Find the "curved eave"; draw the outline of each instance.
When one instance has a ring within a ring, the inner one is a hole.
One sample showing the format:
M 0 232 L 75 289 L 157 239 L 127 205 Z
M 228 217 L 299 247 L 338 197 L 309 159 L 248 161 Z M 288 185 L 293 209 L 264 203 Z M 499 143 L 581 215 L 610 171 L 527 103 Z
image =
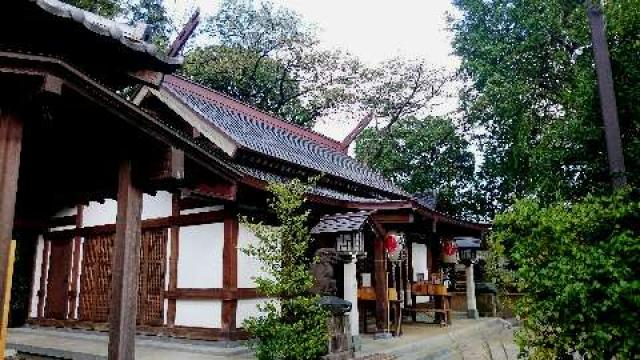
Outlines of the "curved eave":
M 147 113 L 88 76 L 71 65 L 61 60 L 50 57 L 0 51 L 0 73 L 7 73 L 43 77 L 52 76 L 60 78 L 66 86 L 82 94 L 93 101 L 102 104 L 106 110 L 128 123 L 162 142 L 183 150 L 185 154 L 204 167 L 229 180 L 233 181 L 243 177 L 241 173 L 214 154 L 206 150 L 191 140 L 189 134 L 185 134 L 175 129 Z

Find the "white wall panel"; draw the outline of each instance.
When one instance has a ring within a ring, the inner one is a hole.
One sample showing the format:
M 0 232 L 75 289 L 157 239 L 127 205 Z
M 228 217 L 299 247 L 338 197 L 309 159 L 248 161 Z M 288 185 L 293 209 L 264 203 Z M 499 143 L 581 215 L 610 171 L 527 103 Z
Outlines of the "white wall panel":
M 89 203 L 89 205 L 85 206 L 83 212 L 83 227 L 111 224 L 115 224 L 117 211 L 117 202 L 111 199 L 107 199 L 102 203 L 93 201 Z
M 221 328 L 222 300 L 176 300 L 176 313 L 175 324 L 179 326 L 203 327 L 210 328 Z
M 258 309 L 258 305 L 265 304 L 270 299 L 240 299 L 237 304 L 236 321 L 237 327 L 243 327 L 243 322 L 251 317 L 256 317 L 262 315 L 262 312 Z
M 224 239 L 224 223 L 202 225 L 190 226 L 180 228 L 177 284 L 179 288 L 222 288 L 222 258 Z
M 424 280 L 428 280 L 427 254 L 427 248 L 425 244 L 412 243 L 412 255 L 413 277 L 413 281 L 417 281 L 417 273 L 424 273 Z
M 144 194 L 143 199 L 142 214 L 141 216 L 143 220 L 148 219 L 167 217 L 172 215 L 172 194 L 168 192 L 164 191 L 158 191 L 155 196 L 151 196 L 147 194 Z
M 239 226 L 238 239 L 238 288 L 256 288 L 255 277 L 266 275 L 262 269 L 262 262 L 255 258 L 246 255 L 242 250 L 250 245 L 257 245 L 258 241 L 257 237 L 250 230 L 247 226 L 241 223 Z
M 33 286 L 31 294 L 31 301 L 30 312 L 29 316 L 35 318 L 38 314 L 38 292 L 40 289 L 41 273 L 41 269 L 43 260 L 44 240 L 42 235 L 40 235 L 37 240 L 36 253 L 36 257 L 33 272 Z

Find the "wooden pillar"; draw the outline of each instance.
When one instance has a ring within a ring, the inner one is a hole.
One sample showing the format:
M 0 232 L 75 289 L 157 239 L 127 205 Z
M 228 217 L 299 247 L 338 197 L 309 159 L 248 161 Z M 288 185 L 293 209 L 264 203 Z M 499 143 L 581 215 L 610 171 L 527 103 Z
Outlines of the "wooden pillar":
M 18 180 L 20 161 L 20 156 L 22 145 L 22 134 L 23 124 L 16 114 L 7 111 L 0 107 L 0 294 L 4 294 L 7 286 L 5 280 L 8 273 L 9 257 L 11 242 L 12 238 Z M 0 309 L 4 309 L 7 304 L 3 296 L 0 296 Z M 0 320 L 0 330 L 6 326 L 4 320 Z
M 108 356 L 109 360 L 133 360 L 135 356 L 135 344 L 139 267 L 140 255 L 142 193 L 140 189 L 134 185 L 132 177 L 132 161 L 125 160 L 120 164 L 117 201 L 118 207 L 116 222 L 116 233 L 114 242 L 111 286 L 111 304 L 109 318 L 110 334 L 109 339 Z
M 179 259 L 179 242 L 180 226 L 172 226 L 170 232 L 170 249 L 169 272 L 169 277 L 168 290 L 172 292 L 177 291 L 178 257 Z M 177 302 L 175 298 L 168 299 L 167 320 L 167 325 L 172 328 L 175 325 L 176 311 L 176 306 Z M 180 193 L 174 193 L 172 197 L 172 216 L 180 216 Z
M 384 332 L 387 328 L 389 312 L 388 291 L 388 278 L 386 270 L 386 259 L 384 245 L 384 238 L 379 238 L 374 241 L 374 261 L 375 281 L 376 303 L 376 322 L 377 332 Z
M 225 337 L 232 339 L 235 335 L 237 326 L 236 322 L 237 304 L 237 273 L 237 263 L 238 259 L 237 252 L 239 224 L 236 211 L 230 211 L 225 213 L 224 226 L 223 268 L 223 286 L 224 290 L 233 290 L 224 292 L 231 295 L 224 297 L 222 307 L 222 331 Z

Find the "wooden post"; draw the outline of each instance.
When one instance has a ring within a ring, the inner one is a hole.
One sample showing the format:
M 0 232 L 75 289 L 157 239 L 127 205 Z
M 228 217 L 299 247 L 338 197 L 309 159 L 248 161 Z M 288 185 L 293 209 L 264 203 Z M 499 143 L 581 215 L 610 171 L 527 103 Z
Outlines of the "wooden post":
M 379 238 L 374 241 L 374 269 L 375 273 L 376 311 L 376 322 L 377 332 L 380 333 L 386 332 L 387 328 L 389 312 L 388 291 L 388 281 L 386 269 L 386 261 L 384 245 L 384 239 Z
M 132 174 L 132 160 L 125 160 L 120 164 L 117 201 L 118 207 L 116 222 L 116 230 L 113 253 L 111 289 L 111 305 L 109 317 L 109 336 L 108 359 L 113 360 L 135 360 L 135 344 L 138 286 L 138 278 L 140 258 L 142 191 L 133 183 Z
M 10 285 L 7 281 L 9 259 L 15 211 L 16 196 L 18 188 L 18 181 L 21 147 L 22 149 L 22 131 L 23 125 L 20 119 L 12 113 L 6 112 L 4 108 L 0 108 L 0 295 L 10 290 Z M 8 305 L 7 300 L 4 296 L 0 296 L 0 309 L 5 309 Z M 0 321 L 0 329 L 4 329 L 7 325 L 6 321 L 3 317 Z
M 608 157 L 613 187 L 618 188 L 626 184 L 626 179 L 624 159 L 619 124 L 615 92 L 604 20 L 603 11 L 599 0 L 596 5 L 593 0 L 588 0 L 587 5 L 587 12 L 591 31 L 593 48 L 599 93 L 604 126 Z
M 177 291 L 178 257 L 179 259 L 179 244 L 180 226 L 172 226 L 170 232 L 170 241 L 171 243 L 170 248 L 169 273 L 168 291 Z M 175 298 L 168 299 L 167 320 L 167 325 L 172 328 L 175 324 L 177 302 Z M 172 216 L 180 216 L 180 193 L 174 193 L 172 196 Z
M 236 211 L 225 213 L 224 226 L 223 269 L 223 286 L 224 290 L 237 290 L 237 264 L 238 258 L 237 254 L 239 225 Z M 237 292 L 233 291 L 234 297 L 223 299 L 222 310 L 222 329 L 223 333 L 227 338 L 232 339 L 236 332 Z
M 0 327 L 0 359 L 4 359 L 7 338 L 8 334 L 7 330 L 8 324 L 8 319 L 10 307 L 11 290 L 13 271 L 13 269 L 15 258 L 16 241 L 14 239 L 10 244 L 10 249 L 8 255 L 8 261 L 5 282 L 6 285 L 4 294 L 2 294 L 4 302 L 4 307 L 1 309 L 2 313 L 0 314 L 2 327 Z

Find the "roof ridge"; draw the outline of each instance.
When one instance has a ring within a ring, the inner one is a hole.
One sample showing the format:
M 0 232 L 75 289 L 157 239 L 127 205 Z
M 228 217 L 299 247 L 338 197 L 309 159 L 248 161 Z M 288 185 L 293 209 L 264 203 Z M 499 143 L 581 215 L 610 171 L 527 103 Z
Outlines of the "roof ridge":
M 301 127 L 299 125 L 287 122 L 256 107 L 247 103 L 236 99 L 228 95 L 181 75 L 175 74 L 167 74 L 164 79 L 176 86 L 183 87 L 170 80 L 173 78 L 189 83 L 189 84 L 209 93 L 198 93 L 212 101 L 220 102 L 222 99 L 225 105 L 229 106 L 239 111 L 246 113 L 247 109 L 251 111 L 250 115 L 252 115 L 259 120 L 270 124 L 279 128 L 293 132 L 298 135 L 303 136 L 317 143 L 328 147 L 338 152 L 343 153 L 340 142 L 329 137 L 314 130 Z M 207 95 L 214 95 L 221 98 L 213 98 Z

